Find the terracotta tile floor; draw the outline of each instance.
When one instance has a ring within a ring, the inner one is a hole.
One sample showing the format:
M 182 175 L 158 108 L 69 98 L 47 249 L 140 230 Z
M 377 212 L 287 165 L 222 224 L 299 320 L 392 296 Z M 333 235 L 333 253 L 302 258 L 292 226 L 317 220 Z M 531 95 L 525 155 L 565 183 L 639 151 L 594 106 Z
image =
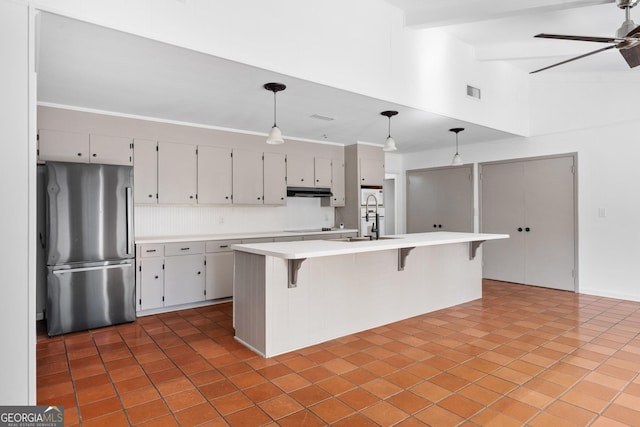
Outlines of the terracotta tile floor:
M 483 299 L 349 336 L 266 360 L 234 341 L 230 303 L 140 318 L 134 323 L 52 338 L 40 334 L 37 346 L 37 404 L 64 405 L 66 424 L 92 426 L 146 425 L 159 426 L 256 426 L 261 425 L 300 426 L 456 426 L 607 426 L 640 425 L 640 303 L 597 297 L 485 280 Z

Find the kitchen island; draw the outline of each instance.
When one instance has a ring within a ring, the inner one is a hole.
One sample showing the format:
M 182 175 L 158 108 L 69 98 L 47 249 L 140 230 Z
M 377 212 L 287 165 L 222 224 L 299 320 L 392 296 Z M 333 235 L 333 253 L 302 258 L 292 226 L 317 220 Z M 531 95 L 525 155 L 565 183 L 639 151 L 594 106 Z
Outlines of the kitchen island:
M 233 319 L 236 339 L 264 357 L 271 357 L 343 336 L 480 298 L 482 293 L 481 243 L 487 240 L 502 239 L 510 236 L 501 234 L 436 232 L 388 236 L 381 240 L 365 241 L 344 239 L 234 245 L 234 308 Z

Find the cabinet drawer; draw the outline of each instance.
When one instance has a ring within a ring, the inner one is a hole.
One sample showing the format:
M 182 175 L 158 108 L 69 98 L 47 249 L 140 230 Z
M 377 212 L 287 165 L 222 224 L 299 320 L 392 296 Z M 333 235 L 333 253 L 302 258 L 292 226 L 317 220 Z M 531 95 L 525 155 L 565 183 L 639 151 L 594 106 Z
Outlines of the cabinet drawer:
M 187 255 L 192 254 L 204 253 L 205 249 L 205 242 L 185 242 L 181 243 L 173 243 L 165 245 L 165 256 Z
M 232 251 L 231 245 L 243 243 L 240 239 L 235 240 L 230 240 L 208 241 L 206 243 L 206 253 L 221 252 L 227 252 Z
M 242 239 L 242 243 L 244 244 L 263 243 L 270 242 L 274 242 L 274 238 L 254 238 L 250 239 Z
M 140 254 L 141 258 L 156 257 L 160 257 L 164 256 L 164 244 L 146 244 L 141 246 Z

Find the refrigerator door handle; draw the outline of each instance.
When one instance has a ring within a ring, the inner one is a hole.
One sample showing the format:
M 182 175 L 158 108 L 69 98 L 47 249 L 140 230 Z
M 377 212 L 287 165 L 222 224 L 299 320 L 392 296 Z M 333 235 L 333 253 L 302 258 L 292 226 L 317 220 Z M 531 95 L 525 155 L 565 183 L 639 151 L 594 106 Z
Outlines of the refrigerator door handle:
M 133 208 L 132 191 L 132 187 L 126 187 L 126 250 L 126 255 L 132 255 L 134 251 L 133 246 Z
M 119 269 L 126 268 L 131 268 L 133 264 L 126 263 L 121 264 L 104 265 L 88 267 L 70 268 L 63 268 L 55 269 L 51 272 L 55 275 L 66 273 L 74 273 L 87 271 L 102 270 L 114 269 L 119 268 Z

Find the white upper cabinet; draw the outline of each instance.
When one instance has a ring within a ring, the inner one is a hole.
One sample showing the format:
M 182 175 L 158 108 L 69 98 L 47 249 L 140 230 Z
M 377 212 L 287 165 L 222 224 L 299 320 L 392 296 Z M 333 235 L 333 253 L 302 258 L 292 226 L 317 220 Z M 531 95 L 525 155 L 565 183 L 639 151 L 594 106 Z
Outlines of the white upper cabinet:
M 262 152 L 241 150 L 233 150 L 233 204 L 263 204 L 263 196 L 264 192 L 263 183 L 263 156 Z
M 57 161 L 89 163 L 89 133 L 81 133 L 60 131 L 41 129 L 38 135 L 38 144 L 39 142 L 38 157 L 40 161 Z
M 119 137 L 91 134 L 89 140 L 90 157 L 89 162 L 95 163 L 133 166 L 133 158 L 132 139 L 123 137 Z
M 264 153 L 263 159 L 264 175 L 264 204 L 269 205 L 286 205 L 286 188 L 287 184 L 286 177 L 286 155 L 279 153 Z
M 383 186 L 385 174 L 384 169 L 384 161 L 380 160 L 370 159 L 360 159 L 360 176 L 361 180 L 360 185 L 371 186 Z
M 315 187 L 314 171 L 315 167 L 314 162 L 314 157 L 300 154 L 289 154 L 287 157 L 287 185 L 293 187 Z
M 315 180 L 315 187 L 326 188 L 330 188 L 332 179 L 332 163 L 331 159 L 323 158 L 318 158 L 316 157 L 314 162 Z
M 156 141 L 139 139 L 134 139 L 134 199 L 136 204 L 156 204 L 158 190 L 157 186 L 158 178 L 158 166 L 157 161 L 158 149 L 158 145 Z
M 339 159 L 333 159 L 331 164 L 332 168 L 332 181 L 331 190 L 333 195 L 331 199 L 331 206 L 345 206 L 345 165 L 343 160 Z
M 232 150 L 228 148 L 224 148 L 207 146 L 198 146 L 197 169 L 198 204 L 232 204 Z
M 133 165 L 132 140 L 128 138 L 83 133 L 40 129 L 39 134 L 39 142 L 38 157 L 40 161 L 53 161 L 129 165 Z
M 158 142 L 158 204 L 195 204 L 197 200 L 197 149 L 195 145 L 173 143 L 167 142 Z

